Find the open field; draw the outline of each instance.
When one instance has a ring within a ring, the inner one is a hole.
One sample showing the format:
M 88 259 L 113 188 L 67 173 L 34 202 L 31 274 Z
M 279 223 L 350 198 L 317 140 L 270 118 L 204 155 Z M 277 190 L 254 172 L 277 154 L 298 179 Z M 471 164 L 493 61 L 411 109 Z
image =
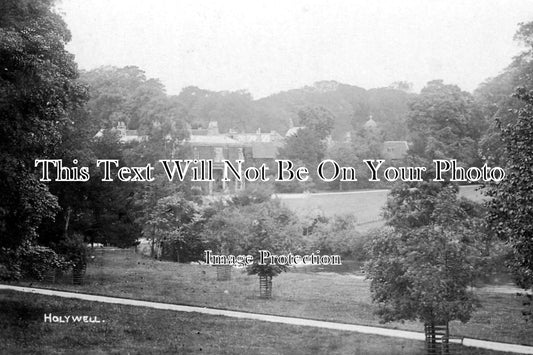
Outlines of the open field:
M 387 199 L 388 190 L 369 190 L 367 191 L 357 191 L 333 193 L 299 194 L 282 194 L 278 195 L 282 203 L 300 215 L 313 214 L 322 214 L 326 216 L 353 214 L 356 216 L 358 222 L 364 224 L 374 222 L 380 218 L 381 210 L 384 206 Z M 479 191 L 476 191 L 477 186 L 461 186 L 459 195 L 477 201 L 482 201 L 483 197 Z
M 306 318 L 365 325 L 374 325 L 406 330 L 423 331 L 423 325 L 417 322 L 393 323 L 382 325 L 373 313 L 375 306 L 371 304 L 368 281 L 355 274 L 315 273 L 301 271 L 284 273 L 273 280 L 273 300 L 263 300 L 258 297 L 258 277 L 247 275 L 238 270 L 233 270 L 233 277 L 231 281 L 217 282 L 215 268 L 204 265 L 191 265 L 157 261 L 139 256 L 130 251 L 107 251 L 102 255 L 97 255 L 95 261 L 89 265 L 84 286 L 70 285 L 67 277 L 60 284 L 32 283 L 36 287 L 46 287 L 67 290 L 172 303 L 184 304 Z M 505 342 L 533 345 L 533 324 L 526 322 L 521 313 L 523 309 L 522 303 L 523 299 L 513 294 L 504 294 L 486 290 L 477 290 L 482 306 L 467 325 L 456 322 L 451 323 L 452 336 L 466 337 Z M 20 285 L 28 286 L 28 282 Z
M 243 353 L 268 354 L 425 354 L 423 342 L 299 326 L 285 325 L 246 320 L 237 320 L 226 317 L 164 311 L 130 306 L 114 305 L 75 300 L 67 300 L 49 296 L 25 294 L 2 291 L 0 297 L 0 353 L 13 354 L 40 353 L 98 353 L 159 354 L 163 353 L 182 354 L 239 354 Z M 105 322 L 97 323 L 44 323 L 44 313 L 56 315 L 87 315 Z M 503 353 L 461 347 L 452 343 L 452 353 L 461 350 L 461 354 L 499 354 Z

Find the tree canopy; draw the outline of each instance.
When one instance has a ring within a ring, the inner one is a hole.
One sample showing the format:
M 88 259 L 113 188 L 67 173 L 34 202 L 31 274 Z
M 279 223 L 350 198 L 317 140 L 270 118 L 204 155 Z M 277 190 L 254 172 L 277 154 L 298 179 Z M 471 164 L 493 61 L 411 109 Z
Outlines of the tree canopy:
M 525 288 L 530 288 L 533 284 L 533 168 L 533 92 L 525 89 L 518 89 L 516 96 L 526 104 L 519 109 L 513 111 L 517 119 L 512 123 L 500 125 L 501 129 L 500 137 L 502 139 L 506 161 L 506 178 L 498 183 L 489 186 L 488 193 L 492 198 L 488 202 L 490 210 L 489 221 L 491 226 L 498 236 L 507 242 L 513 248 L 513 257 L 510 265 L 514 271 L 518 284 Z
M 481 238 L 482 223 L 473 204 L 456 198 L 456 188 L 433 183 L 422 183 L 415 187 L 403 186 L 393 189 L 388 199 L 385 215 L 388 227 L 380 232 L 369 244 L 369 260 L 365 266 L 368 276 L 371 280 L 370 288 L 373 301 L 379 305 L 378 313 L 384 321 L 405 320 L 417 319 L 430 324 L 440 324 L 455 320 L 467 321 L 476 307 L 477 300 L 469 288 L 477 274 L 476 267 L 479 254 L 476 241 Z
M 53 0 L 40 1 L 34 0 L 21 1 L 7 0 L 0 4 L 0 109 L 0 134 L 2 138 L 0 142 L 0 191 L 0 245 L 10 247 L 18 246 L 25 240 L 33 240 L 37 235 L 37 229 L 43 218 L 53 218 L 57 208 L 57 198 L 49 192 L 48 186 L 38 180 L 39 175 L 34 167 L 34 160 L 53 157 L 56 147 L 61 141 L 63 127 L 72 124 L 69 114 L 85 100 L 86 88 L 77 81 L 78 73 L 73 56 L 65 50 L 65 45 L 70 39 L 70 33 L 61 17 L 53 9 Z
M 473 166 L 480 163 L 477 151 L 477 142 L 484 130 L 481 112 L 477 107 L 471 94 L 463 91 L 457 86 L 444 84 L 441 80 L 435 80 L 428 83 L 422 90 L 419 96 L 411 101 L 407 122 L 413 143 L 410 153 L 429 160 L 436 159 L 455 159 L 467 166 Z

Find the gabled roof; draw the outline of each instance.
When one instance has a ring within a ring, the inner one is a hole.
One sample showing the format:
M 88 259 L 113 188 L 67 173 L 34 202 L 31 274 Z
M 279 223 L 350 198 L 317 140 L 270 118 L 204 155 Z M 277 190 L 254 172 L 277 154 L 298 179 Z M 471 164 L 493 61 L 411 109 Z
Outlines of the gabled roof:
M 288 130 L 285 135 L 285 137 L 288 137 L 295 136 L 299 130 L 305 128 L 302 126 L 300 127 L 293 127 Z

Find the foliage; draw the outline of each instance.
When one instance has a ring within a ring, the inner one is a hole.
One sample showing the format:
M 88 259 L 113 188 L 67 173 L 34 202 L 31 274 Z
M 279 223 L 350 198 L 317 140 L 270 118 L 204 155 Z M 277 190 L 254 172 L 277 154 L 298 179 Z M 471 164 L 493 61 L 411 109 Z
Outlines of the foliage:
M 300 125 L 304 126 L 314 132 L 318 139 L 321 140 L 325 139 L 331 132 L 333 128 L 334 122 L 334 117 L 330 111 L 323 107 L 319 106 L 320 107 L 306 107 L 298 112 L 299 121 Z
M 100 137 L 94 138 L 94 130 L 88 129 L 90 118 L 87 111 L 79 112 L 80 118 L 75 117 L 73 128 L 66 131 L 62 144 L 57 148 L 57 158 L 63 158 L 63 166 L 87 166 L 90 170 L 91 178 L 85 182 L 79 182 L 53 181 L 49 183 L 50 190 L 58 199 L 60 209 L 54 221 L 47 221 L 41 225 L 39 232 L 39 241 L 47 246 L 58 242 L 67 236 L 77 233 L 84 235 L 88 242 L 98 242 L 123 247 L 130 246 L 139 233 L 139 229 L 135 222 L 133 194 L 138 188 L 138 184 L 131 182 L 122 182 L 117 179 L 111 182 L 103 181 L 103 169 L 96 166 L 96 159 L 117 159 L 121 166 L 125 165 L 123 154 L 124 147 L 118 140 L 118 136 L 115 132 L 105 131 Z M 71 163 L 74 159 L 79 160 L 78 164 Z M 55 178 L 55 170 L 51 175 Z
M 308 189 L 313 186 L 314 182 L 319 180 L 316 173 L 316 168 L 325 156 L 327 149 L 327 143 L 326 139 L 333 127 L 334 118 L 330 112 L 322 107 L 311 108 L 307 107 L 298 112 L 300 123 L 305 126 L 299 128 L 293 135 L 286 137 L 284 146 L 279 149 L 278 157 L 283 159 L 287 159 L 293 162 L 295 166 L 294 169 L 302 166 L 307 168 L 309 172 L 307 182 L 300 182 L 295 180 L 291 182 L 278 182 L 276 186 L 280 192 L 293 192 Z
M 61 141 L 61 128 L 70 123 L 68 115 L 73 109 L 81 104 L 85 96 L 85 88 L 76 81 L 77 69 L 72 55 L 66 52 L 64 46 L 70 39 L 70 34 L 61 18 L 53 9 L 53 1 L 49 0 L 39 1 L 35 0 L 21 1 L 7 0 L 0 3 L 0 98 L 0 134 L 2 138 L 0 145 L 0 194 L 2 198 L 0 202 L 0 245 L 15 249 L 25 241 L 34 239 L 40 222 L 45 218 L 53 218 L 57 205 L 57 200 L 48 190 L 47 186 L 38 180 L 38 176 L 34 167 L 34 160 L 38 158 L 47 158 L 53 155 L 55 146 Z
M 311 231 L 305 238 L 307 250 L 320 250 L 321 254 L 336 254 L 345 257 L 354 257 L 361 259 L 364 257 L 363 252 L 364 238 L 357 230 L 355 216 L 349 215 L 342 216 L 336 215 L 330 219 L 316 219 Z
M 53 250 L 46 247 L 25 242 L 16 249 L 0 248 L 0 280 L 17 280 L 23 277 L 31 278 L 42 281 L 47 271 L 55 269 L 65 269 L 71 266 L 71 263 L 66 260 L 63 256 L 59 255 Z
M 395 83 L 395 87 L 372 89 L 368 91 L 369 95 L 369 107 L 371 111 L 372 118 L 376 121 L 381 132 L 384 140 L 407 140 L 409 133 L 406 122 L 409 110 L 408 104 L 416 95 L 409 92 L 412 84 L 404 82 Z M 353 127 L 356 130 L 360 129 L 361 125 Z
M 241 205 L 232 205 L 223 207 L 209 218 L 205 226 L 205 232 L 206 242 L 222 253 L 237 255 L 244 254 L 254 256 L 254 264 L 248 272 L 274 276 L 285 269 L 283 265 L 258 265 L 259 250 L 267 250 L 274 254 L 293 252 L 301 249 L 302 245 L 301 235 L 302 231 L 300 223 L 294 214 L 288 209 L 280 205 L 278 200 L 269 200 L 264 202 Z
M 11 280 L 17 280 L 22 277 L 22 273 L 20 265 L 21 260 L 19 255 L 21 246 L 16 249 L 8 248 L 4 247 L 0 247 L 0 281 Z
M 457 188 L 431 183 L 422 183 L 415 187 L 404 186 L 393 189 L 390 194 L 385 211 L 388 226 L 370 242 L 368 248 L 369 260 L 365 266 L 371 282 L 372 299 L 379 305 L 378 313 L 384 321 L 418 319 L 427 323 L 435 323 L 446 322 L 457 319 L 465 322 L 469 320 L 477 304 L 476 298 L 468 288 L 473 282 L 477 274 L 476 270 L 480 256 L 479 241 L 483 239 L 483 222 L 472 204 L 456 197 Z
M 43 279 L 47 271 L 58 269 L 65 269 L 69 267 L 70 263 L 66 261 L 63 257 L 59 255 L 53 250 L 47 247 L 36 245 L 32 245 L 22 250 L 21 261 L 22 259 L 21 270 L 24 276 L 30 277 L 39 280 Z
M 186 122 L 188 115 L 183 105 L 174 97 L 167 96 L 161 83 L 154 79 L 148 79 L 142 70 L 134 66 L 119 68 L 108 66 L 81 73 L 82 78 L 89 86 L 91 97 L 87 104 L 88 120 L 100 128 L 105 128 L 98 138 L 93 139 L 94 134 L 89 138 L 92 143 L 89 148 L 95 159 L 117 159 L 120 166 L 145 166 L 149 163 L 154 167 L 159 159 L 182 158 L 186 153 L 186 148 L 181 144 L 187 135 Z M 108 242 L 118 246 L 130 246 L 138 236 L 142 226 L 146 230 L 147 224 L 160 199 L 181 192 L 189 198 L 192 194 L 185 183 L 168 182 L 161 170 L 156 169 L 153 175 L 154 181 L 147 184 L 119 181 L 101 182 L 102 170 L 93 166 L 91 180 L 84 185 L 88 188 L 77 195 L 86 196 L 83 200 L 84 205 L 73 214 L 75 218 L 71 227 L 81 231 L 94 241 Z M 124 122 L 128 129 L 136 129 L 138 134 L 147 138 L 140 142 L 120 143 L 115 128 L 119 122 Z
M 361 162 L 356 155 L 352 145 L 345 142 L 336 142 L 329 146 L 325 158 L 333 160 L 341 166 L 355 167 Z M 338 179 L 324 184 L 327 189 L 343 191 L 341 190 L 348 190 L 360 186 L 359 184 L 360 176 L 355 177 L 359 180 L 356 182 L 342 182 Z M 333 169 L 328 166 L 325 170 L 325 177 L 333 176 Z
M 311 129 L 305 127 L 298 130 L 296 134 L 286 138 L 286 144 L 279 151 L 279 156 L 284 159 L 290 159 L 293 163 L 300 162 L 306 167 L 312 172 L 316 169 L 317 164 L 324 158 L 326 150 L 326 142 L 319 138 L 319 134 Z
M 227 132 L 231 129 L 242 130 L 246 132 L 254 131 L 258 128 L 262 128 L 268 130 L 276 128 L 267 120 L 260 120 L 260 108 L 255 105 L 249 92 L 242 90 L 232 92 L 228 91 L 217 92 L 201 89 L 191 86 L 183 89 L 178 96 L 177 99 L 189 113 L 191 122 L 201 125 L 206 125 L 211 121 L 217 121 L 221 132 Z M 274 122 L 279 120 L 273 115 Z
M 205 238 L 208 243 L 221 253 L 232 254 L 243 254 L 246 247 L 246 240 L 248 236 L 248 229 L 251 222 L 250 217 L 241 211 L 248 207 L 235 207 L 221 206 L 208 220 L 205 227 Z
M 281 193 L 298 193 L 311 192 L 316 190 L 317 184 L 318 183 L 314 182 L 318 180 L 314 173 L 316 170 L 316 163 L 311 166 L 298 159 L 292 159 L 288 158 L 293 164 L 293 168 L 291 169 L 295 172 L 298 168 L 305 167 L 309 170 L 308 179 L 305 181 L 299 181 L 295 178 L 291 181 L 275 181 L 274 185 L 276 192 Z M 285 149 L 289 150 L 293 147 L 300 146 L 295 144 L 290 147 L 286 145 L 281 151 L 280 154 L 284 154 Z M 283 156 L 278 159 L 287 159 L 286 156 Z M 312 143 L 312 139 L 308 139 L 308 143 Z M 317 154 L 321 154 L 320 152 Z
M 158 80 L 152 79 L 147 79 L 144 72 L 136 66 L 129 66 L 122 68 L 108 66 L 81 72 L 81 79 L 89 85 L 90 99 L 86 105 L 91 114 L 93 121 L 97 122 L 100 127 L 110 129 L 116 126 L 119 121 L 124 122 L 131 129 L 138 129 L 144 117 L 143 116 L 144 107 L 157 98 L 165 96 L 163 85 Z
M 298 112 L 307 107 L 323 107 L 333 115 L 334 123 L 331 134 L 334 139 L 343 139 L 348 131 L 361 129 L 371 114 L 374 119 L 383 130 L 384 135 L 387 140 L 403 140 L 407 138 L 407 131 L 405 121 L 406 114 L 408 109 L 407 104 L 411 97 L 416 96 L 397 88 L 381 88 L 368 90 L 355 86 L 340 83 L 333 81 L 321 81 L 305 87 L 278 93 L 252 102 L 252 109 L 251 114 L 255 116 L 253 120 L 262 129 L 269 130 L 274 129 L 281 133 L 299 122 Z
M 522 108 L 515 110 L 516 122 L 501 126 L 501 134 L 507 163 L 506 168 L 506 178 L 500 182 L 489 186 L 488 193 L 493 198 L 488 202 L 489 208 L 489 223 L 498 236 L 509 244 L 513 251 L 513 257 L 510 265 L 515 274 L 517 282 L 522 288 L 530 288 L 533 284 L 533 192 L 533 171 L 531 167 L 533 160 L 533 91 L 528 91 L 524 89 L 519 89 L 516 95 L 519 99 L 523 100 L 525 104 Z
M 436 159 L 455 159 L 466 166 L 474 166 L 479 163 L 477 142 L 485 129 L 480 110 L 469 93 L 463 91 L 455 85 L 445 85 L 440 79 L 429 82 L 422 90 L 419 96 L 412 101 L 409 106 L 410 110 L 407 121 L 413 143 L 410 153 L 429 160 Z
M 174 194 L 160 199 L 151 213 L 148 221 L 145 226 L 145 235 L 149 235 L 153 241 L 162 245 L 165 253 L 175 256 L 175 261 L 182 261 L 197 260 L 201 259 L 203 251 L 203 246 L 198 234 L 193 233 L 195 223 L 200 219 L 199 206 L 193 202 L 185 199 L 181 194 Z
M 522 87 L 528 90 L 533 89 L 533 62 L 532 58 L 533 50 L 533 22 L 520 23 L 513 39 L 521 44 L 524 49 L 519 55 L 515 56 L 509 66 L 503 70 L 500 74 L 495 77 L 489 79 L 479 86 L 474 93 L 475 97 L 479 104 L 483 109 L 485 116 L 489 119 L 488 123 L 490 127 L 487 133 L 483 138 L 481 145 L 482 153 L 486 159 L 488 159 L 495 164 L 501 165 L 505 165 L 505 152 L 501 142 L 500 131 L 498 122 L 504 125 L 513 124 L 516 119 L 515 111 L 523 107 L 526 103 L 513 94 L 518 87 Z
M 254 262 L 247 268 L 247 272 L 249 275 L 268 276 L 273 277 L 279 275 L 279 274 L 288 270 L 288 265 L 272 263 L 268 261 L 264 264 L 259 264 L 258 260 L 254 260 Z
M 261 184 L 252 185 L 248 184 L 244 190 L 240 191 L 232 197 L 231 202 L 234 205 L 239 206 L 243 206 L 260 203 L 266 202 L 270 200 L 273 192 L 271 188 L 267 185 Z
M 87 247 L 84 241 L 84 237 L 79 234 L 73 234 L 75 235 L 68 236 L 64 238 L 58 242 L 52 245 L 53 249 L 64 258 L 65 261 L 70 263 L 74 268 L 83 268 L 87 263 Z

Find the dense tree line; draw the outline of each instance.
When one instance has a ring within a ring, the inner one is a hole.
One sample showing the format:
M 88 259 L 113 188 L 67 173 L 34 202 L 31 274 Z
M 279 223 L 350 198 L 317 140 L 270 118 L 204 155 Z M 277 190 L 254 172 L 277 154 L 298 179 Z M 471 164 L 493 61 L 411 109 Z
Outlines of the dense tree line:
M 17 277 L 21 272 L 19 259 L 35 244 L 41 222 L 53 219 L 59 208 L 58 198 L 51 193 L 48 186 L 39 180 L 39 176 L 34 168 L 34 158 L 54 158 L 62 142 L 63 134 L 69 125 L 73 125 L 75 118 L 73 114 L 83 103 L 86 97 L 86 88 L 77 80 L 78 72 L 73 56 L 66 51 L 64 46 L 70 39 L 70 33 L 60 16 L 52 10 L 53 1 L 8 1 L 1 2 L 0 16 L 0 129 L 3 139 L 0 144 L 0 194 L 2 198 L 0 202 L 0 254 L 1 264 L 0 277 L 5 278 Z

